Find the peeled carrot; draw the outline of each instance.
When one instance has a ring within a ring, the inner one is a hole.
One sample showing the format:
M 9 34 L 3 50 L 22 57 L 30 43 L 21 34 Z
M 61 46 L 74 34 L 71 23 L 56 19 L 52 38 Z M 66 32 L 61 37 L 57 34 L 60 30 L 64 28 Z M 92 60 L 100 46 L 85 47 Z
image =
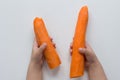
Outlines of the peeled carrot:
M 44 55 L 50 69 L 53 69 L 59 66 L 61 63 L 60 59 L 51 41 L 48 33 L 45 26 L 44 22 L 43 22 L 42 18 L 35 17 L 37 18 L 34 19 L 34 30 L 37 41 L 39 46 L 43 43 L 46 43 L 47 45 L 47 46 L 44 52 Z
M 85 46 L 85 39 L 86 31 L 88 20 L 88 10 L 87 6 L 83 6 L 80 11 L 79 13 L 78 20 L 76 26 L 76 28 L 73 41 L 72 54 L 72 58 L 70 72 L 70 77 L 73 78 L 82 76 L 84 73 L 84 56 L 80 53 L 78 49 L 80 48 L 84 48 Z

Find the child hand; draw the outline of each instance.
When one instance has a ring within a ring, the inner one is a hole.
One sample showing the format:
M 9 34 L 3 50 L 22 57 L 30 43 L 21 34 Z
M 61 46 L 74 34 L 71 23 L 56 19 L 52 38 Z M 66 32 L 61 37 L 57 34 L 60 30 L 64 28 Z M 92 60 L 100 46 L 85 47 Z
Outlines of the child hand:
M 90 46 L 90 45 L 86 43 L 85 46 L 85 48 L 79 48 L 79 52 L 85 56 L 85 65 L 86 69 L 88 69 L 92 66 L 98 63 L 98 60 L 94 52 Z M 72 54 L 72 45 L 71 43 L 70 50 L 71 56 Z
M 38 47 L 38 42 L 37 44 L 36 40 L 35 38 L 33 45 L 32 51 L 31 62 L 32 62 L 40 66 L 41 68 L 44 61 L 44 57 L 43 55 L 45 48 L 46 50 L 47 45 L 48 44 L 44 43 L 39 46 Z M 53 43 L 54 47 L 56 47 L 55 44 L 55 42 L 54 44 L 51 37 L 51 42 Z

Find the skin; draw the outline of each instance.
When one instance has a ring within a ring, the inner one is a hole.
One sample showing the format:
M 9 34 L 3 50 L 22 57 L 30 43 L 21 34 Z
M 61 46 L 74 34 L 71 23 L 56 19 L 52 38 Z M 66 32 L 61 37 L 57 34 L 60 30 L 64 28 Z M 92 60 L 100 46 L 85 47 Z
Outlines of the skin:
M 104 71 L 102 66 L 98 59 L 93 50 L 88 43 L 86 43 L 86 47 L 84 48 L 79 48 L 79 52 L 82 53 L 85 57 L 85 68 L 88 72 L 88 74 L 89 80 L 107 80 L 107 78 Z M 72 44 L 70 48 L 70 53 L 72 53 Z
M 107 80 L 107 78 L 104 71 L 102 66 L 94 52 L 90 46 L 91 45 L 86 44 L 86 47 L 84 48 L 80 48 L 79 51 L 81 53 L 85 56 L 85 68 L 88 72 L 89 80 Z M 28 69 L 27 76 L 26 80 L 43 80 L 42 77 L 42 69 L 44 60 L 44 56 L 43 55 L 44 51 L 47 46 L 46 43 L 44 43 L 40 46 L 39 47 L 36 41 L 37 40 L 34 40 L 32 51 L 31 59 L 29 65 Z M 70 49 L 70 53 L 72 53 L 72 45 L 71 43 Z M 53 42 L 53 44 L 55 48 L 55 44 Z M 52 39 L 51 40 L 52 42 Z
M 48 44 L 44 43 L 40 46 L 39 47 L 36 41 L 36 40 L 35 38 L 33 45 L 31 58 L 28 69 L 27 76 L 26 80 L 43 80 L 42 77 L 42 69 L 44 61 L 44 56 L 43 55 L 44 51 L 47 46 L 47 45 Z M 53 44 L 54 47 L 56 48 L 55 44 L 53 42 L 51 37 L 51 40 Z

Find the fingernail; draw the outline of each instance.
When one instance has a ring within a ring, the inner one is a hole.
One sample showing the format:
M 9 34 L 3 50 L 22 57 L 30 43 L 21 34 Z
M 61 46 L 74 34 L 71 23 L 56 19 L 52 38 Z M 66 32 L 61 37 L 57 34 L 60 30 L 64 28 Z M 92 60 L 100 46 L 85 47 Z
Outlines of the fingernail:
M 54 48 L 56 48 L 56 46 L 57 45 L 53 44 Z
M 84 50 L 82 49 L 84 48 L 79 48 L 80 51 Z
M 43 45 L 47 46 L 46 42 L 45 44 L 44 42 Z
M 53 39 L 54 38 L 49 39 L 52 41 Z
M 85 49 L 84 48 L 80 48 L 79 51 L 82 53 L 84 53 Z
M 72 57 L 72 50 L 70 50 L 70 54 Z
M 74 47 L 70 46 L 71 49 Z

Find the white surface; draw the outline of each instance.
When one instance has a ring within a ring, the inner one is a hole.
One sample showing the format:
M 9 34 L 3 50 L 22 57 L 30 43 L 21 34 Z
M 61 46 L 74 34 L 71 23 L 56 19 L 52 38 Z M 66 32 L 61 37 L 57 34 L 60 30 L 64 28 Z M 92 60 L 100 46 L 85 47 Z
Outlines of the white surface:
M 70 60 L 69 51 L 69 46 L 73 36 L 76 23 L 79 10 L 82 6 L 82 5 L 87 4 L 89 8 L 89 21 L 87 33 L 87 40 L 90 45 L 91 45 L 102 64 L 109 80 L 120 80 L 119 67 L 120 69 L 120 46 L 120 30 L 120 8 L 119 10 L 120 4 L 119 6 L 120 2 L 119 0 L 0 0 L 0 80 L 25 80 L 30 57 L 31 53 L 33 38 L 34 38 L 33 25 L 32 23 L 34 18 L 37 16 L 43 18 L 45 22 L 50 35 L 53 37 L 54 41 L 55 42 L 57 46 L 57 50 L 59 53 L 62 63 L 59 69 L 60 70 L 56 70 L 50 71 L 46 64 L 43 69 L 44 75 L 44 80 L 70 80 L 69 77 Z M 83 80 L 78 78 L 74 80 Z M 84 77 L 84 80 L 86 78 L 88 77 Z

